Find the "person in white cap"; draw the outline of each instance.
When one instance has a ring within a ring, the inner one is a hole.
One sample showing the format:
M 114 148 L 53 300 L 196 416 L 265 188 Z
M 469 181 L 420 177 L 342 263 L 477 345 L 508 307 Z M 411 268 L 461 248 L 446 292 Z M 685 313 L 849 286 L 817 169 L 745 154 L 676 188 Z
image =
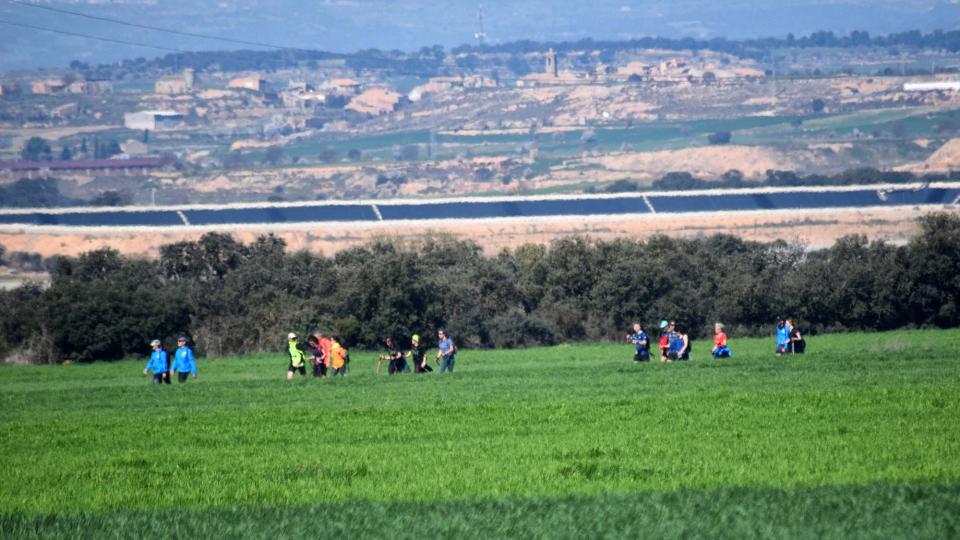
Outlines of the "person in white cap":
M 289 363 L 287 377 L 288 381 L 292 379 L 295 372 L 299 372 L 302 377 L 306 377 L 305 358 L 304 352 L 301 350 L 297 341 L 297 337 L 295 333 L 292 332 L 288 334 L 288 345 Z
M 152 371 L 154 384 L 170 384 L 169 365 L 167 352 L 163 348 L 160 340 L 156 339 L 150 343 L 153 351 L 147 364 L 144 370 L 144 376 Z

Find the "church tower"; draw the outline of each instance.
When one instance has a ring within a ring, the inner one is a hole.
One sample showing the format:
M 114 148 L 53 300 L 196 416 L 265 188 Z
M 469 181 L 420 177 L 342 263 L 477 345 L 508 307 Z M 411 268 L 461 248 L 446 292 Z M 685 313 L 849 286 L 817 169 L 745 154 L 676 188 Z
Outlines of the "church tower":
M 545 71 L 548 75 L 552 75 L 554 77 L 558 77 L 558 68 L 556 58 L 556 54 L 551 47 L 546 54 Z

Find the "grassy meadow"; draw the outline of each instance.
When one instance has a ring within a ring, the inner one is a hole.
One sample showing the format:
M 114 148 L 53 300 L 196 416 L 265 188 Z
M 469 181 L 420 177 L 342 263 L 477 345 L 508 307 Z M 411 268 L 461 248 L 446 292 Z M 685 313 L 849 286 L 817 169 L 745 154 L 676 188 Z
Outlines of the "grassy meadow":
M 464 351 L 458 355 L 455 375 L 373 375 L 375 354 L 356 352 L 347 378 L 285 381 L 286 360 L 282 353 L 200 361 L 200 378 L 181 385 L 154 387 L 142 373 L 145 360 L 65 366 L 1 366 L 0 375 L 0 537 L 108 538 L 113 537 L 533 537 L 537 538 L 662 537 L 784 537 L 943 538 L 960 536 L 960 330 L 818 336 L 810 339 L 806 356 L 774 358 L 772 339 L 730 341 L 736 357 L 721 362 L 710 360 L 708 342 L 695 342 L 692 363 L 634 364 L 630 345 L 587 344 L 509 351 Z

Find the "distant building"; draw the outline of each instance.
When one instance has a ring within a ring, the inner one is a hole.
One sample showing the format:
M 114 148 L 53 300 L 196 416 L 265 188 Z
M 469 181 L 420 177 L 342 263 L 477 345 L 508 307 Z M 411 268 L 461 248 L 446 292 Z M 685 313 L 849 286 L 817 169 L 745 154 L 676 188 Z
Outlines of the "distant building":
M 264 93 L 267 89 L 267 81 L 258 75 L 252 75 L 250 76 L 237 78 L 229 80 L 227 87 L 234 89 L 243 89 L 252 91 L 258 93 Z
M 333 93 L 341 95 L 356 95 L 360 90 L 361 86 L 359 82 L 352 79 L 346 79 L 343 78 L 339 79 L 335 79 L 325 82 L 322 86 L 322 88 L 329 90 Z
M 284 107 L 298 109 L 312 109 L 326 104 L 326 94 L 315 91 L 306 91 L 302 92 L 296 91 L 281 92 L 279 97 Z
M 72 94 L 102 94 L 111 93 L 113 89 L 112 83 L 109 81 L 92 81 L 78 80 L 80 81 L 75 81 L 66 86 L 66 92 Z
M 169 76 L 158 79 L 155 83 L 154 90 L 156 94 L 173 95 L 192 93 L 197 89 L 197 83 L 194 69 L 187 68 L 179 75 Z
M 130 139 L 120 145 L 124 154 L 131 157 L 137 157 L 149 155 L 149 148 L 148 144 L 138 140 Z
M 345 109 L 374 116 L 388 113 L 394 111 L 406 98 L 402 95 L 396 92 L 382 88 L 372 88 L 354 97 L 345 107 Z
M 57 93 L 63 91 L 67 85 L 63 79 L 48 79 L 46 80 L 34 81 L 31 85 L 31 90 L 33 94 L 37 94 L 44 95 Z
M 59 118 L 61 119 L 66 118 L 76 113 L 78 109 L 78 104 L 75 102 L 70 102 L 56 107 L 51 110 L 50 113 L 51 118 Z
M 141 158 L 137 159 L 68 160 L 40 161 L 16 161 L 0 162 L 0 176 L 15 177 L 25 177 L 46 176 L 58 172 L 95 174 L 101 172 L 105 172 L 129 174 L 141 174 L 153 169 L 158 169 L 164 166 L 163 160 L 156 158 Z
M 419 101 L 426 94 L 438 93 L 450 90 L 456 88 L 493 88 L 498 86 L 497 80 L 491 77 L 487 77 L 479 75 L 461 77 L 457 76 L 441 77 L 434 77 L 430 79 L 424 84 L 416 87 L 408 93 L 408 98 L 412 101 Z
M 545 73 L 554 77 L 558 77 L 559 73 L 557 62 L 556 53 L 551 47 L 546 53 L 545 66 Z
M 181 126 L 184 119 L 183 115 L 175 111 L 142 111 L 124 114 L 124 124 L 128 129 L 143 130 L 154 130 L 175 129 Z
M 944 91 L 960 91 L 960 81 L 933 81 L 929 82 L 904 83 L 904 91 L 911 92 Z

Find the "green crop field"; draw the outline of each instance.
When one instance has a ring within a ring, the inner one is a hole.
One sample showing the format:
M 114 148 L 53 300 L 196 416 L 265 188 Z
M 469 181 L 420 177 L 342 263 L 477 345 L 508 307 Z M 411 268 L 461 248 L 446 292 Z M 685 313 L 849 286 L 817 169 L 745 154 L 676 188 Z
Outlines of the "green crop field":
M 806 356 L 774 358 L 772 340 L 731 340 L 736 358 L 721 362 L 710 360 L 707 342 L 695 342 L 693 363 L 635 365 L 630 345 L 577 345 L 513 351 L 462 351 L 454 375 L 373 376 L 374 354 L 356 352 L 347 378 L 285 381 L 286 360 L 280 353 L 200 362 L 200 378 L 183 385 L 152 386 L 142 374 L 144 361 L 65 366 L 2 366 L 0 375 L 0 537 L 108 538 L 113 537 L 364 537 L 387 538 L 534 537 L 538 538 L 663 537 L 795 537 L 948 538 L 960 536 L 960 330 L 818 336 L 810 339 Z

